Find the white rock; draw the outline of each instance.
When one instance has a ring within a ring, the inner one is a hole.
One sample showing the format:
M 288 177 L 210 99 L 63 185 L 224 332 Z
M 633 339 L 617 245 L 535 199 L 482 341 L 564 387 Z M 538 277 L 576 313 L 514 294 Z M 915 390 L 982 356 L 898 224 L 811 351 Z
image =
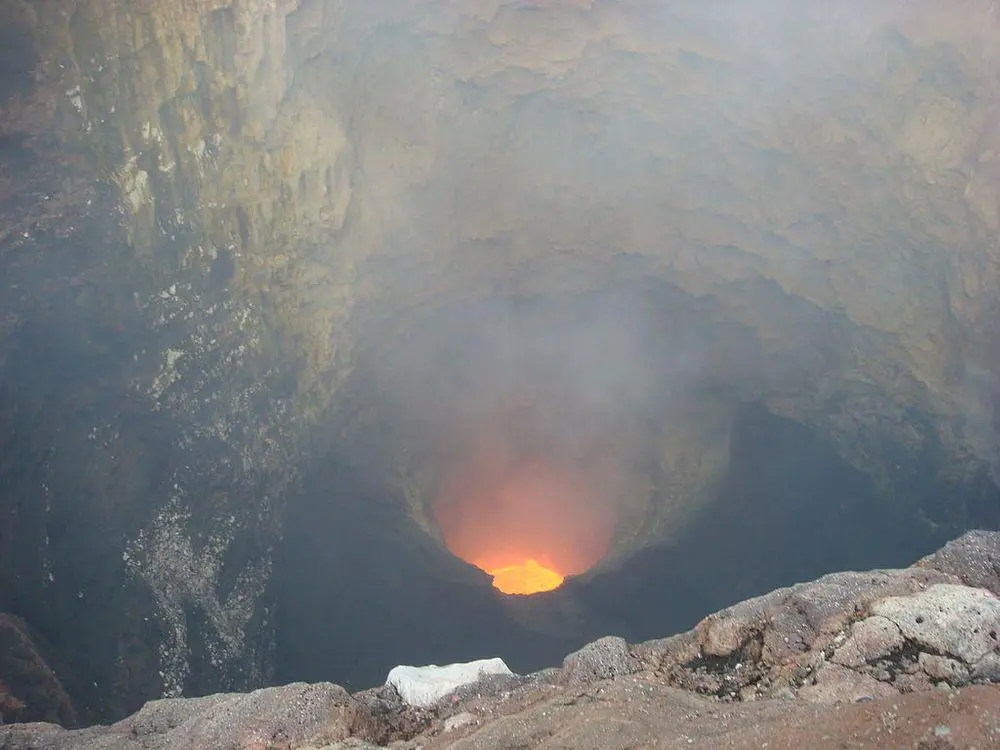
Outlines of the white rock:
M 443 666 L 431 665 L 422 667 L 404 666 L 396 666 L 389 673 L 386 684 L 393 686 L 405 702 L 411 706 L 425 708 L 430 706 L 459 688 L 479 681 L 484 675 L 501 674 L 508 675 L 512 673 L 500 657 L 464 663 L 459 663 Z
M 1000 600 L 987 590 L 951 584 L 936 584 L 925 591 L 908 596 L 888 597 L 872 604 L 872 612 L 890 620 L 898 626 L 904 636 L 921 646 L 942 654 L 957 658 L 968 664 L 974 664 L 1000 646 Z

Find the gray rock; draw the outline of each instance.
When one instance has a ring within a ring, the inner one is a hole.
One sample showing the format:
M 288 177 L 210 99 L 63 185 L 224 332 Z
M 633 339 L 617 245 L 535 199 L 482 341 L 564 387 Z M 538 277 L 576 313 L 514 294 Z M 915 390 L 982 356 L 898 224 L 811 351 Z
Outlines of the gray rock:
M 494 697 L 513 690 L 532 681 L 534 676 L 525 676 L 513 674 L 486 674 L 474 683 L 462 686 L 455 690 L 452 695 L 462 701 L 485 697 Z
M 970 678 L 970 672 L 967 666 L 953 659 L 941 656 L 924 653 L 920 653 L 918 659 L 919 667 L 934 681 L 944 681 L 953 686 L 961 686 L 967 684 Z
M 1000 655 L 995 650 L 986 655 L 979 662 L 974 665 L 972 672 L 972 678 L 975 680 L 993 682 L 1000 682 Z
M 811 650 L 820 640 L 844 627 L 854 611 L 881 597 L 907 595 L 937 583 L 958 583 L 954 576 L 930 569 L 909 569 L 866 572 L 844 572 L 827 575 L 815 581 L 777 590 L 763 596 L 741 602 L 706 618 L 696 628 L 698 643 L 704 653 L 713 656 L 729 656 L 754 638 L 762 638 L 764 659 L 772 664 L 778 664 Z
M 563 664 L 564 679 L 571 683 L 582 683 L 631 674 L 636 671 L 637 666 L 629 651 L 627 643 L 622 637 L 608 636 L 588 644 L 565 658 Z
M 904 641 L 901 631 L 892 621 L 880 616 L 872 616 L 854 624 L 849 638 L 834 653 L 831 661 L 846 667 L 859 667 L 867 663 L 872 663 L 887 656 L 904 645 Z
M 476 720 L 475 714 L 464 711 L 447 718 L 444 722 L 443 729 L 446 732 L 453 731 L 468 725 Z
M 212 696 L 198 705 L 196 711 L 177 726 L 170 726 L 177 713 L 171 705 L 177 701 L 155 701 L 148 704 L 136 715 L 114 726 L 125 731 L 137 726 L 159 727 L 165 746 L 220 747 L 241 746 L 252 741 L 302 743 L 321 737 L 325 742 L 345 739 L 349 735 L 337 716 L 352 702 L 349 694 L 341 687 L 328 683 L 309 684 L 295 683 L 285 686 L 258 690 L 248 694 Z
M 146 745 L 140 744 L 141 740 L 131 738 L 125 735 L 110 733 L 107 727 L 98 727 L 69 731 L 52 724 L 38 722 L 34 723 L 0 726 L 0 747 L 4 750 L 91 750 L 144 750 Z M 160 745 L 148 745 L 148 747 L 164 747 Z
M 897 625 L 905 637 L 928 649 L 957 658 L 968 664 L 974 664 L 998 646 L 1000 633 L 1000 600 L 987 590 L 952 584 L 937 584 L 922 592 L 908 596 L 886 598 L 873 603 L 872 612 L 887 618 Z
M 822 704 L 851 703 L 872 700 L 898 694 L 896 689 L 871 677 L 836 664 L 823 664 L 817 673 L 815 684 L 804 685 L 799 692 L 799 697 L 809 702 Z
M 155 700 L 146 703 L 138 712 L 116 724 L 115 728 L 121 729 L 137 737 L 147 737 L 165 734 L 183 725 L 200 714 L 209 711 L 233 696 L 218 694 L 209 696 L 190 698 L 175 698 Z
M 231 748 L 301 746 L 310 744 L 320 747 L 344 740 L 349 736 L 356 705 L 343 688 L 329 683 L 308 684 L 295 683 L 280 687 L 266 688 L 246 694 L 225 694 L 193 699 L 168 699 L 149 702 L 136 714 L 111 726 L 69 731 L 50 725 L 23 725 L 0 732 L 0 746 L 7 748 L 49 748 L 56 750 L 168 750 L 175 748 Z
M 1000 533 L 990 531 L 976 530 L 968 532 L 958 539 L 948 543 L 943 548 L 919 562 L 918 566 L 932 568 L 955 576 L 968 586 L 987 589 L 1000 597 Z
M 321 747 L 304 747 L 299 750 L 383 750 L 385 746 L 371 744 L 371 743 L 355 738 L 350 738 L 343 741 L 325 745 Z

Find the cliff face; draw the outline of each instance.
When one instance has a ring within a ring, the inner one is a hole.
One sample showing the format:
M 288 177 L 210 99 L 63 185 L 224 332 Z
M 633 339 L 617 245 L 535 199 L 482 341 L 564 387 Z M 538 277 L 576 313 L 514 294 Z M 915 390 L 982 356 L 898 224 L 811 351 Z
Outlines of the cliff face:
M 994 2 L 851 2 L 829 11 L 776 0 L 754 4 L 619 2 L 406 2 L 4 0 L 11 42 L 0 132 L 0 258 L 5 286 L 0 311 L 4 460 L 24 467 L 3 498 L 0 553 L 7 601 L 41 622 L 75 620 L 113 705 L 84 706 L 91 716 L 120 713 L 148 695 L 246 687 L 266 677 L 272 633 L 267 588 L 285 495 L 310 451 L 310 436 L 335 421 L 342 440 L 380 430 L 382 402 L 352 399 L 381 364 L 420 369 L 442 384 L 429 401 L 446 413 L 456 398 L 441 357 L 425 361 L 441 317 L 481 299 L 575 300 L 600 290 L 658 289 L 649 380 L 679 351 L 676 376 L 693 409 L 661 408 L 652 434 L 632 414 L 611 434 L 639 444 L 655 435 L 654 460 L 670 503 L 635 492 L 616 549 L 620 553 L 675 530 L 685 508 L 703 503 L 726 460 L 727 411 L 739 400 L 757 400 L 830 436 L 845 456 L 898 490 L 898 465 L 931 455 L 945 479 L 961 484 L 985 466 L 1000 469 L 994 404 L 1000 389 L 1000 120 L 996 84 L 1000 63 L 1000 12 Z M 413 516 L 425 526 L 435 455 L 402 454 L 412 435 L 402 428 L 389 442 Z M 408 402 L 401 410 L 417 429 L 436 420 Z M 87 606 L 95 599 L 117 603 L 117 615 L 95 615 Z M 613 352 L 619 360 L 642 357 L 640 340 Z M 406 385 L 381 383 L 398 402 Z M 554 413 L 575 413 L 583 394 Z M 454 337 L 478 335 L 471 323 Z

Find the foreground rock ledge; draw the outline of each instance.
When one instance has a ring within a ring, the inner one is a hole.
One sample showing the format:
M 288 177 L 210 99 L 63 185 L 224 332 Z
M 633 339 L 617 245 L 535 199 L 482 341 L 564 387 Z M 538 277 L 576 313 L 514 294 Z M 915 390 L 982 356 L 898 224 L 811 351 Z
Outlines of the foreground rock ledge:
M 616 637 L 603 638 L 568 656 L 560 667 L 525 676 L 495 675 L 459 690 L 426 710 L 407 706 L 390 686 L 351 695 L 337 685 L 299 683 L 252 692 L 150 702 L 134 715 L 112 726 L 70 731 L 48 724 L 21 724 L 0 728 L 0 749 L 45 748 L 131 749 L 142 748 L 397 748 L 634 747 L 815 747 L 823 744 L 882 747 L 992 747 L 1000 743 L 1000 637 L 1000 533 L 972 531 L 906 570 L 838 573 L 742 602 L 708 617 L 690 632 L 633 646 Z

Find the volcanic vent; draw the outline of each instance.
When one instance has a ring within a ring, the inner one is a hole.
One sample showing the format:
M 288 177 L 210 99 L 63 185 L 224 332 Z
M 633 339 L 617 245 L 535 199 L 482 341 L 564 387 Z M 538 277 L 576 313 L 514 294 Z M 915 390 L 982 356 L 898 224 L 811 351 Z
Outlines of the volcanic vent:
M 517 420 L 531 422 L 529 409 L 520 409 L 491 425 L 491 432 L 474 444 L 463 461 L 446 473 L 433 505 L 433 517 L 450 552 L 493 576 L 493 586 L 506 594 L 532 594 L 557 588 L 567 576 L 582 574 L 599 562 L 607 553 L 617 519 L 607 479 L 582 457 L 546 455 L 528 440 L 517 441 Z M 505 431 L 503 421 L 513 428 Z
M 369 333 L 370 347 L 355 376 L 353 398 L 379 410 L 379 421 L 352 428 L 400 471 L 399 492 L 407 499 L 410 515 L 443 549 L 491 576 L 494 587 L 505 594 L 531 594 L 559 588 L 567 578 L 610 567 L 647 543 L 661 539 L 669 526 L 713 495 L 712 486 L 726 470 L 732 404 L 708 391 L 713 379 L 704 367 L 712 341 L 682 295 L 657 285 L 628 285 L 585 294 L 531 298 L 494 298 L 415 314 L 402 335 L 376 330 Z

